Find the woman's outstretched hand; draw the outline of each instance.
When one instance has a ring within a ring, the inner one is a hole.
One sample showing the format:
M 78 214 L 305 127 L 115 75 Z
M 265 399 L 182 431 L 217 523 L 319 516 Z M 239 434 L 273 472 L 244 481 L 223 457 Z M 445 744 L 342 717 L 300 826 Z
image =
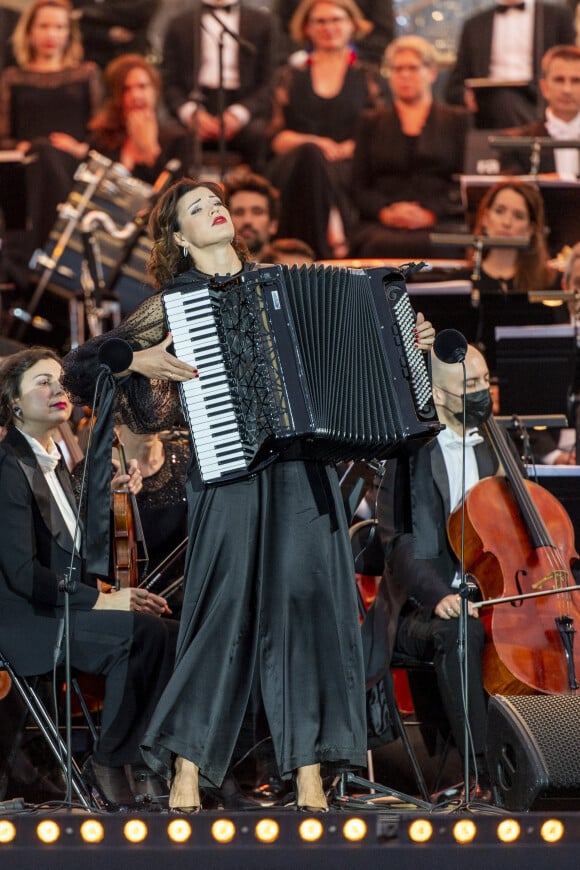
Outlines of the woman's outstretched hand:
M 197 369 L 180 360 L 167 350 L 173 340 L 170 332 L 167 337 L 159 344 L 141 351 L 135 351 L 128 371 L 138 373 L 150 379 L 156 379 L 183 382 L 198 377 Z

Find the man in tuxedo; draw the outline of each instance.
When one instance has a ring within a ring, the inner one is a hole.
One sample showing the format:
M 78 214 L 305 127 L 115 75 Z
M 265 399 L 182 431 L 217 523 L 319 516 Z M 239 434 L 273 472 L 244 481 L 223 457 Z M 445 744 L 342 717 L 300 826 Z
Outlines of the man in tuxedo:
M 162 67 L 165 101 L 168 108 L 197 139 L 203 149 L 217 150 L 223 131 L 224 142 L 257 172 L 265 161 L 267 146 L 265 128 L 271 112 L 270 87 L 277 41 L 275 19 L 269 12 L 226 0 L 210 0 L 203 3 L 196 2 L 192 9 L 173 19 L 168 26 L 164 44 Z M 222 97 L 224 110 L 222 114 L 220 103 Z
M 548 50 L 542 60 L 542 75 L 539 84 L 546 106 L 544 118 L 522 126 L 505 130 L 506 135 L 550 138 L 557 140 L 578 140 L 580 146 L 580 48 L 572 45 L 558 45 Z M 580 149 L 542 149 L 537 169 L 538 173 L 555 173 L 564 180 L 576 180 L 580 175 Z M 528 174 L 531 167 L 531 149 L 527 147 L 502 152 L 502 171 L 515 174 Z
M 460 578 L 459 563 L 449 544 L 446 532 L 447 518 L 460 505 L 462 490 L 462 415 L 464 403 L 466 411 L 466 489 L 497 471 L 498 463 L 489 444 L 476 427 L 489 416 L 492 407 L 487 362 L 475 347 L 469 346 L 465 359 L 466 387 L 464 394 L 463 372 L 461 363 L 445 364 L 433 356 L 433 396 L 439 419 L 446 426 L 434 440 L 415 449 L 410 456 L 387 464 L 387 479 L 379 488 L 379 528 L 385 548 L 386 567 L 375 606 L 384 603 L 389 647 L 419 660 L 434 662 L 438 694 L 456 745 L 463 753 L 464 741 L 464 711 L 458 644 L 460 597 L 458 593 Z M 484 629 L 472 604 L 468 602 L 467 646 L 469 719 L 475 762 L 469 766 L 478 774 L 480 786 L 487 786 L 485 758 L 486 724 L 486 701 L 482 681 L 482 661 Z M 433 719 L 433 708 L 427 718 Z
M 539 94 L 537 84 L 542 56 L 550 47 L 560 44 L 575 44 L 575 31 L 572 13 L 568 7 L 539 0 L 503 0 L 498 5 L 475 14 L 465 21 L 460 38 L 456 62 L 450 74 L 446 91 L 446 100 L 451 103 L 464 104 L 476 114 L 477 127 L 494 129 L 510 127 L 529 122 L 537 117 Z M 513 86 L 503 85 L 474 89 L 465 86 L 466 79 L 487 79 L 498 82 L 514 82 Z

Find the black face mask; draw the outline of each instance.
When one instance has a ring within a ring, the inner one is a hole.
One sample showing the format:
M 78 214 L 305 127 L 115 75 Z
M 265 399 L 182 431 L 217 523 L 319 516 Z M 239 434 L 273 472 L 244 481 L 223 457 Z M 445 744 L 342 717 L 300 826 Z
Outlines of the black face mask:
M 485 422 L 491 414 L 492 410 L 492 398 L 489 389 L 484 389 L 472 393 L 466 394 L 463 399 L 465 410 L 465 415 L 466 427 L 470 427 L 477 426 Z M 463 422 L 463 411 L 454 414 L 455 418 L 461 423 Z
M 492 410 L 492 398 L 489 389 L 487 388 L 463 396 L 444 390 L 444 392 L 457 398 L 462 398 L 465 409 L 466 423 L 466 427 L 475 427 L 485 422 L 491 414 Z M 463 409 L 458 412 L 452 412 L 453 416 L 457 419 L 459 423 L 463 423 Z

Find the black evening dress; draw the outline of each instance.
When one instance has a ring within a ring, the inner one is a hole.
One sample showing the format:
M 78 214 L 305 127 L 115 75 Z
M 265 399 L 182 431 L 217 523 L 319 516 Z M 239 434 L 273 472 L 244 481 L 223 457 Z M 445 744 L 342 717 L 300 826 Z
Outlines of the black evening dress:
M 365 687 L 353 563 L 345 515 L 335 471 L 317 462 L 279 461 L 246 479 L 215 486 L 203 484 L 195 461 L 191 464 L 187 484 L 190 537 L 185 569 L 185 586 L 175 669 L 143 739 L 143 754 L 150 767 L 170 778 L 175 753 L 197 764 L 204 778 L 219 787 L 230 763 L 254 686 L 259 686 L 280 774 L 286 778 L 299 766 L 320 762 L 334 769 L 366 766 Z M 150 429 L 154 419 L 161 430 L 174 422 L 177 394 L 175 385 L 132 375 L 120 381 L 117 390 L 118 411 L 131 428 Z M 160 293 L 147 300 L 114 332 L 140 349 L 159 343 L 168 333 Z M 111 336 L 111 331 L 72 351 L 65 359 L 65 385 L 78 402 L 90 401 L 99 344 Z M 199 272 L 191 271 L 177 281 L 205 279 Z

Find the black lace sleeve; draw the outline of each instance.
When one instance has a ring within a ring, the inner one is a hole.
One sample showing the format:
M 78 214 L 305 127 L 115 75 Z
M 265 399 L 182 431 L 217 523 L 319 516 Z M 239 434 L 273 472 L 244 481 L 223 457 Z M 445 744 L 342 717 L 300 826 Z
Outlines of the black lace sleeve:
M 95 337 L 69 353 L 63 360 L 64 375 L 63 384 L 74 404 L 92 405 L 95 385 L 99 368 L 98 357 L 99 349 L 104 342 L 112 338 L 121 338 L 130 343 L 134 350 L 142 350 L 160 343 L 168 333 L 161 295 L 155 294 L 147 299 L 119 326 L 100 336 Z M 174 428 L 183 428 L 184 423 L 176 384 L 163 380 L 150 380 L 141 375 L 134 373 L 118 379 L 116 398 L 116 415 L 135 432 L 141 433 Z

